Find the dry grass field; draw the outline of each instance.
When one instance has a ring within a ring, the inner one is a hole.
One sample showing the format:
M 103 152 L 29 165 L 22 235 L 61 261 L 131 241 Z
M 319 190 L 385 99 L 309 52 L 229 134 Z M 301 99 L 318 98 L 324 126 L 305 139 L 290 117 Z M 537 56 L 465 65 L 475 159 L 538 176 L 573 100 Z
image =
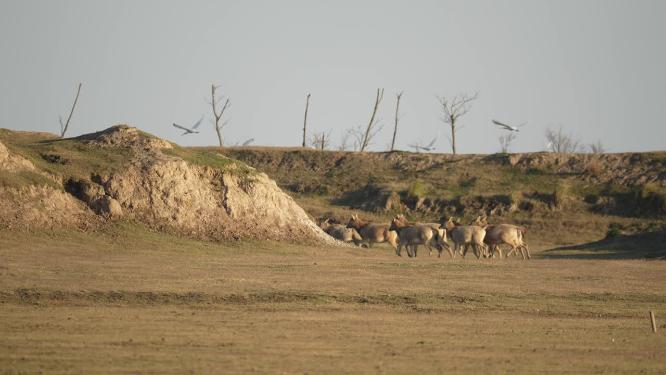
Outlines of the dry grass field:
M 154 233 L 134 225 L 121 223 L 94 233 L 63 231 L 21 233 L 5 231 L 0 233 L 0 369 L 2 374 L 43 373 L 313 373 L 666 373 L 666 264 L 663 260 L 609 259 L 604 255 L 576 257 L 576 250 L 538 251 L 551 248 L 548 244 L 535 244 L 535 260 L 484 260 L 429 257 L 422 249 L 417 259 L 399 258 L 386 246 L 371 249 L 321 248 L 262 242 L 216 244 Z M 651 332 L 647 311 L 655 310 L 660 328 L 656 335 Z

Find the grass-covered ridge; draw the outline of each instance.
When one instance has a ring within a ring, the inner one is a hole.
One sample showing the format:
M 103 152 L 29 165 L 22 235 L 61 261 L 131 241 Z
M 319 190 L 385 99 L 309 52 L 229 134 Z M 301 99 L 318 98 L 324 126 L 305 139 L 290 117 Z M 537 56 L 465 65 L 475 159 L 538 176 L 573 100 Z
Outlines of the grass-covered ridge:
M 242 176 L 248 176 L 257 173 L 256 169 L 250 167 L 244 163 L 230 158 L 221 153 L 219 149 L 213 148 L 186 148 L 172 143 L 173 148 L 161 150 L 164 154 L 181 158 L 191 165 L 201 166 L 216 169 L 225 173 L 230 173 Z
M 25 132 L 0 129 L 0 140 L 12 154 L 18 155 L 30 161 L 36 168 L 37 172 L 23 171 L 14 173 L 6 172 L 0 178 L 0 186 L 19 187 L 29 185 L 46 185 L 57 187 L 53 179 L 45 178 L 41 171 L 63 181 L 70 179 L 89 179 L 95 175 L 110 175 L 124 170 L 131 164 L 132 160 L 147 155 L 144 151 L 128 145 L 115 145 L 111 147 L 103 147 L 94 142 L 94 134 L 62 139 L 52 134 L 47 133 Z M 209 167 L 225 173 L 232 173 L 245 178 L 255 174 L 256 170 L 239 161 L 231 159 L 214 148 L 185 148 L 171 143 L 172 148 L 164 148 L 158 151 L 169 156 L 180 158 L 192 165 Z M 138 130 L 136 136 L 154 140 L 159 139 L 148 133 Z M 97 134 L 108 132 L 108 129 Z M 120 130 L 127 126 L 119 126 Z
M 376 190 L 394 191 L 407 200 L 420 198 L 453 200 L 474 196 L 488 197 L 505 196 L 517 199 L 523 196 L 549 204 L 554 194 L 571 202 L 592 202 L 594 197 L 609 197 L 622 202 L 632 200 L 630 203 L 642 201 L 643 214 L 655 216 L 666 214 L 659 206 L 666 195 L 666 152 L 627 154 L 590 155 L 585 154 L 563 155 L 544 153 L 517 155 L 474 155 L 418 154 L 406 152 L 374 153 L 363 153 L 255 147 L 222 150 L 226 155 L 245 162 L 266 173 L 277 181 L 279 185 L 300 197 L 319 197 L 340 202 L 359 203 L 336 199 L 346 195 L 367 199 L 367 194 L 354 194 L 370 187 Z
M 13 153 L 23 157 L 33 163 L 37 169 L 63 179 L 74 178 L 89 178 L 94 174 L 110 174 L 125 169 L 133 156 L 135 152 L 128 148 L 101 148 L 76 138 L 69 138 L 61 139 L 46 133 L 17 132 L 5 129 L 0 129 L 0 141 Z

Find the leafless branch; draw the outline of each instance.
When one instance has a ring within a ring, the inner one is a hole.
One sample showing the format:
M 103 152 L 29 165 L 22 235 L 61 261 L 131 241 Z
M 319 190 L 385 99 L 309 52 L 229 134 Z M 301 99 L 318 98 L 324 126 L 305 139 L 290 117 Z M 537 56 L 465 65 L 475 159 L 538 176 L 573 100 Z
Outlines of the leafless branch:
M 403 91 L 401 91 L 396 94 L 396 104 L 395 115 L 394 130 L 391 144 L 390 149 L 392 152 L 395 148 L 395 143 L 399 121 L 401 117 L 399 113 L 399 111 L 400 101 L 403 94 Z
M 321 133 L 317 133 L 312 136 L 311 142 L 312 146 L 320 150 L 324 150 L 329 147 L 330 143 L 330 136 L 331 132 L 330 131 L 326 132 L 322 131 Z
M 349 138 L 351 138 L 351 146 L 353 151 L 360 151 L 363 141 L 365 132 L 364 131 L 362 125 L 355 126 L 357 127 L 347 129 L 344 134 L 343 138 L 345 145 L 345 150 L 347 146 L 346 144 Z
M 217 98 L 216 97 L 216 92 L 219 87 L 213 84 L 211 87 L 211 100 L 210 102 L 214 116 L 214 125 L 218 138 L 220 147 L 224 147 L 224 142 L 222 133 L 222 129 L 228 124 L 229 120 L 220 123 L 220 121 L 225 112 L 230 106 L 230 100 L 223 95 Z M 222 108 L 218 111 L 219 104 L 224 100 L 224 104 Z
M 380 104 L 383 98 L 384 93 L 384 89 L 379 88 L 377 91 L 376 98 L 371 117 L 369 122 L 365 130 L 362 143 L 361 142 L 360 150 L 361 152 L 365 151 L 367 147 L 371 144 L 372 140 L 377 133 L 382 127 L 377 128 L 377 124 L 376 115 Z
M 560 126 L 557 131 L 555 131 L 549 128 L 546 131 L 547 149 L 552 152 L 559 153 L 573 153 L 581 151 L 581 145 L 579 141 L 575 139 L 572 135 L 564 133 L 564 132 Z
M 442 121 L 450 127 L 451 134 L 449 139 L 452 147 L 452 153 L 456 155 L 456 141 L 455 134 L 461 127 L 458 122 L 459 118 L 468 113 L 471 108 L 471 102 L 478 98 L 478 93 L 473 94 L 475 95 L 460 94 L 448 100 L 445 96 L 437 97 L 443 116 Z
M 306 147 L 306 135 L 307 119 L 308 115 L 309 103 L 311 95 L 309 92 L 306 97 L 306 103 L 304 117 L 303 134 L 302 143 L 302 147 Z
M 605 148 L 599 139 L 596 143 L 593 143 L 588 145 L 589 149 L 590 152 L 594 154 L 601 154 L 605 152 L 606 152 Z
M 65 135 L 69 125 L 76 106 L 77 104 L 81 89 L 83 83 L 79 83 L 78 86 L 77 93 L 68 117 L 65 123 L 63 125 L 62 117 L 59 117 L 59 121 L 61 129 L 61 133 L 60 135 L 62 139 Z
M 345 130 L 342 134 L 340 145 L 338 146 L 338 150 L 341 151 L 347 151 L 349 147 L 349 140 L 351 136 L 349 129 Z
M 512 132 L 505 134 L 501 135 L 498 139 L 500 144 L 502 154 L 503 153 L 508 153 L 510 148 L 511 143 L 515 140 L 516 136 L 514 132 Z

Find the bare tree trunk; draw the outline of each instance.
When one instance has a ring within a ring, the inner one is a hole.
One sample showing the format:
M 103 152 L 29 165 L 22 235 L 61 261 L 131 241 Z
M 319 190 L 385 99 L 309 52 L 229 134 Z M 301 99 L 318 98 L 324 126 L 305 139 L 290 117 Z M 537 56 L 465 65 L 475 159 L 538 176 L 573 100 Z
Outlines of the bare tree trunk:
M 61 134 L 60 133 L 61 138 L 63 138 L 67 130 L 78 100 L 80 93 L 82 85 L 82 83 L 79 83 L 76 96 L 72 106 L 71 110 L 67 119 L 65 123 L 63 125 L 62 118 L 60 118 Z
M 451 130 L 451 138 L 452 154 L 456 155 L 456 143 L 455 132 L 456 134 L 455 125 L 455 120 L 452 120 L 450 124 Z
M 321 133 L 315 133 L 312 137 L 311 143 L 315 148 L 320 150 L 324 150 L 329 146 L 330 142 L 330 132 L 331 131 L 327 132 L 322 131 Z
M 456 133 L 459 129 L 457 120 L 468 112 L 471 107 L 470 103 L 478 98 L 478 93 L 471 96 L 466 94 L 462 94 L 448 99 L 445 97 L 438 97 L 443 115 L 442 121 L 450 126 L 451 132 L 450 140 L 452 148 L 452 153 L 456 155 Z
M 226 125 L 226 121 L 220 124 L 220 120 L 225 112 L 228 108 L 230 104 L 230 100 L 227 98 L 222 108 L 218 113 L 217 107 L 218 101 L 215 97 L 216 91 L 218 87 L 213 84 L 211 86 L 211 102 L 212 108 L 214 115 L 214 124 L 218 139 L 220 148 L 224 145 L 223 141 L 222 128 Z M 221 97 L 220 100 L 225 98 Z
M 399 109 L 400 101 L 403 93 L 402 91 L 396 94 L 396 99 L 395 120 L 395 124 L 394 129 L 391 146 L 390 151 L 393 151 L 395 147 L 395 143 L 397 132 L 398 125 L 399 121 Z
M 384 89 L 377 89 L 376 99 L 372 114 L 364 135 L 360 150 L 362 153 L 368 146 L 370 141 L 374 135 L 373 130 L 376 124 L 376 115 L 379 105 L 383 99 Z
M 306 147 L 306 133 L 307 119 L 309 106 L 309 102 L 311 94 L 309 92 L 306 97 L 306 103 L 304 117 L 303 135 L 302 142 L 302 147 Z

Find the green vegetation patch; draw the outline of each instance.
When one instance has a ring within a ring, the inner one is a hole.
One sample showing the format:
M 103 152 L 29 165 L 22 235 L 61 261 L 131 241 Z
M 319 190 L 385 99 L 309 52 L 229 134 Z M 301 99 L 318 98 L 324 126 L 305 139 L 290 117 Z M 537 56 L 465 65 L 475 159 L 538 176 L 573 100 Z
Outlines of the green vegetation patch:
M 3 129 L 0 133 L 0 139 L 11 152 L 19 155 L 29 160 L 39 169 L 64 178 L 89 178 L 93 174 L 104 174 L 126 169 L 133 156 L 132 149 L 110 147 L 106 148 L 91 145 L 83 141 L 74 138 L 60 139 L 38 133 L 28 133 L 14 132 Z
M 413 198 L 417 199 L 420 198 L 424 198 L 431 194 L 433 189 L 431 185 L 425 182 L 420 179 L 415 179 L 409 186 L 406 192 L 406 196 L 409 198 Z
M 243 163 L 225 156 L 218 152 L 207 148 L 185 148 L 175 145 L 172 149 L 164 149 L 163 152 L 168 155 L 178 157 L 193 165 L 208 167 L 216 169 L 226 173 L 230 173 L 243 176 L 248 176 L 258 173 L 255 169 Z

